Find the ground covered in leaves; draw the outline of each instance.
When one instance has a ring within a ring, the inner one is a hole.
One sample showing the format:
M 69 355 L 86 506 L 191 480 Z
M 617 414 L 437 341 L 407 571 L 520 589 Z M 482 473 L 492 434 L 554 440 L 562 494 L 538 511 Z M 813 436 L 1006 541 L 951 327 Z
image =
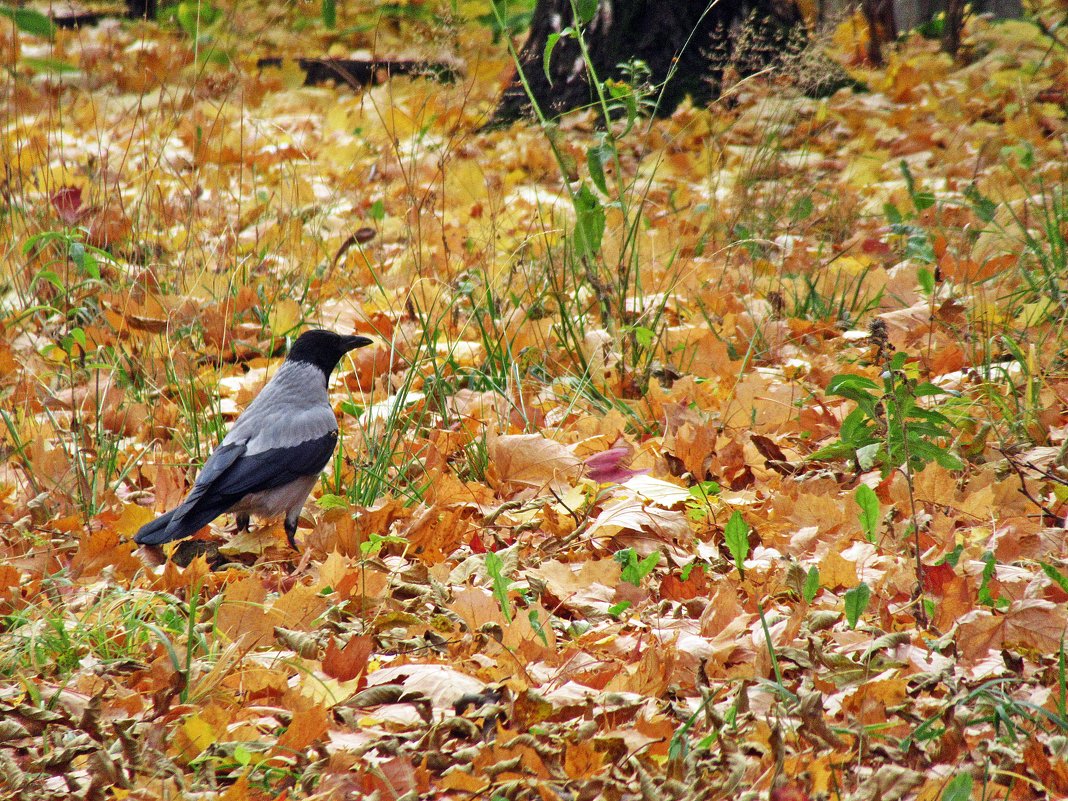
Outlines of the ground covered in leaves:
M 0 795 L 19 798 L 751 798 L 1040 798 L 1068 796 L 1068 723 L 1065 658 L 1068 470 L 1066 60 L 1055 6 L 1036 21 L 970 22 L 956 63 L 917 34 L 895 45 L 878 71 L 863 64 L 863 26 L 847 20 L 823 46 L 868 88 L 810 100 L 782 77 L 741 80 L 710 110 L 685 106 L 664 120 L 627 119 L 642 98 L 639 84 L 606 86 L 619 111 L 578 113 L 555 125 L 483 129 L 512 62 L 483 2 L 385 5 L 348 3 L 330 30 L 314 7 L 176 5 L 156 23 L 104 22 L 47 36 L 22 12 L 2 16 L 2 199 L 0 578 Z M 379 343 L 345 359 L 331 388 L 344 440 L 307 507 L 294 554 L 276 525 L 233 536 L 225 517 L 155 567 L 131 543 L 137 527 L 181 498 L 221 433 L 277 366 L 289 337 L 309 324 L 374 335 Z M 295 57 L 370 55 L 452 63 L 457 81 L 401 76 L 366 87 L 307 86 Z

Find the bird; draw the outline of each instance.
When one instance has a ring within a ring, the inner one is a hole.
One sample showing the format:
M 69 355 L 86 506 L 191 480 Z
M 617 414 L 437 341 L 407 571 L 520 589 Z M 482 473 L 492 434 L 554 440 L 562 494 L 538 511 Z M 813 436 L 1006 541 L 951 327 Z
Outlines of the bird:
M 329 376 L 347 352 L 371 344 L 374 340 L 360 335 L 344 336 L 328 330 L 316 329 L 303 332 L 293 344 L 283 364 L 235 422 L 203 466 L 189 494 L 180 505 L 141 527 L 133 538 L 137 544 L 154 546 L 191 536 L 220 515 L 235 512 L 239 531 L 247 531 L 251 515 L 270 519 L 285 512 L 284 527 L 289 546 L 296 550 L 295 534 L 302 508 L 320 473 L 332 456 L 338 439 L 338 425 L 327 392 Z

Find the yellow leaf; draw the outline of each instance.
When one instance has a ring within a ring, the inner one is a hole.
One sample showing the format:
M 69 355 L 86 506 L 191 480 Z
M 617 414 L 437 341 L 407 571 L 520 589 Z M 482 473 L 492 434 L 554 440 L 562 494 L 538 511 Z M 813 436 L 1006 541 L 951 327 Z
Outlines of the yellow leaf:
M 268 322 L 272 332 L 277 336 L 283 336 L 293 330 L 301 321 L 302 317 L 300 305 L 294 300 L 288 299 L 276 302 L 268 316 Z
M 114 525 L 114 530 L 121 535 L 131 536 L 143 525 L 154 519 L 155 514 L 147 508 L 136 504 L 126 504 Z
M 449 169 L 446 182 L 446 188 L 447 196 L 454 198 L 457 203 L 468 204 L 484 201 L 488 197 L 487 178 L 479 164 L 474 160 L 464 160 Z
M 336 587 L 349 572 L 349 560 L 336 550 L 331 552 L 319 567 L 319 574 L 315 589 L 320 591 L 330 587 Z
M 1046 319 L 1048 313 L 1054 304 L 1052 298 L 1041 298 L 1043 299 L 1022 306 L 1016 320 L 1022 325 L 1026 327 L 1038 325 Z
M 850 185 L 859 188 L 867 188 L 880 180 L 882 168 L 888 159 L 888 153 L 881 151 L 873 151 L 858 156 L 847 168 L 845 179 Z
M 212 726 L 198 715 L 194 714 L 186 719 L 183 723 L 183 730 L 185 734 L 194 745 L 197 748 L 202 752 L 217 741 L 217 734 Z

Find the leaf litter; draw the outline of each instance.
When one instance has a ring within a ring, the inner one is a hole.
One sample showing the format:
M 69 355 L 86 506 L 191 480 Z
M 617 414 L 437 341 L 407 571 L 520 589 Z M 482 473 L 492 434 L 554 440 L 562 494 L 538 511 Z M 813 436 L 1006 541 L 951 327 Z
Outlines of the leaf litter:
M 878 72 L 855 59 L 857 26 L 843 23 L 830 47 L 872 91 L 813 100 L 769 82 L 749 81 L 711 110 L 687 106 L 618 140 L 618 169 L 644 187 L 641 226 L 609 207 L 600 254 L 605 265 L 633 264 L 637 278 L 616 306 L 566 263 L 573 215 L 551 141 L 578 175 L 598 131 L 592 116 L 575 114 L 548 136 L 531 124 L 481 131 L 509 65 L 473 2 L 455 6 L 450 20 L 415 2 L 385 19 L 363 2 L 346 9 L 349 40 L 307 22 L 298 6 L 232 9 L 193 38 L 174 25 L 111 24 L 57 33 L 54 44 L 5 26 L 0 44 L 15 66 L 4 87 L 5 279 L 0 367 L 5 449 L 0 546 L 0 775 L 14 798 L 609 797 L 940 798 L 966 787 L 1017 799 L 1068 795 L 1064 662 L 1068 403 L 1064 358 L 1064 51 L 1029 23 L 969 21 L 967 58 L 955 64 L 915 34 L 895 48 Z M 344 363 L 330 389 L 344 438 L 303 518 L 301 555 L 288 553 L 278 526 L 230 537 L 225 517 L 194 539 L 206 554 L 151 567 L 133 553 L 132 532 L 182 496 L 211 447 L 276 365 L 287 338 L 306 323 L 371 334 L 380 341 Z M 878 446 L 850 445 L 853 401 L 824 391 L 841 374 L 935 385 L 917 407 L 951 417 L 953 437 L 931 443 L 963 457 L 963 471 L 932 461 L 886 466 Z M 333 53 L 351 46 L 460 59 L 466 75 L 453 86 L 408 76 L 363 89 L 307 86 L 291 62 L 314 42 Z M 859 484 L 874 490 L 875 516 L 866 527 L 854 498 Z M 286 54 L 281 68 L 255 68 L 266 52 Z M 886 369 L 891 349 L 908 357 L 897 373 Z M 74 70 L 40 69 L 45 57 Z

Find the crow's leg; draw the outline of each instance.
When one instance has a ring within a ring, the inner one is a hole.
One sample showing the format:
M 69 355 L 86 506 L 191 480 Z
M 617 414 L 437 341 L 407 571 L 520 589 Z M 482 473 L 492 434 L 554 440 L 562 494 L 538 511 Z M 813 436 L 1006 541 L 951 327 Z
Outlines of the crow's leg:
M 294 550 L 299 550 L 295 541 L 295 537 L 301 512 L 302 505 L 289 510 L 286 515 L 284 523 L 284 528 L 290 547 Z
M 237 527 L 240 532 L 244 532 L 249 529 L 250 521 L 250 515 L 247 513 L 238 513 L 236 516 Z

